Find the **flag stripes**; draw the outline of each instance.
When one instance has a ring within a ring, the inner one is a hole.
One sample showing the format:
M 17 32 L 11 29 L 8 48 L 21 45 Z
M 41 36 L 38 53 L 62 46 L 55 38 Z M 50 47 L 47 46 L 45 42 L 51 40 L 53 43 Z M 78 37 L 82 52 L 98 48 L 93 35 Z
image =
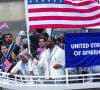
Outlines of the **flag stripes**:
M 33 21 L 44 20 L 55 20 L 53 19 L 58 20 L 71 20 L 69 19 L 73 20 L 77 20 L 82 21 L 83 20 L 84 21 L 96 19 L 100 17 L 100 14 L 97 15 L 89 17 L 79 17 L 65 16 L 52 16 L 44 17 L 46 16 L 34 17 L 36 18 L 32 17 L 29 17 L 29 21 Z
M 76 1 L 72 1 L 64 0 L 64 4 L 51 4 L 53 3 L 47 4 L 30 4 L 28 5 L 27 3 L 27 10 L 28 14 L 27 19 L 28 17 L 27 21 L 28 20 L 27 22 L 29 26 L 30 29 L 43 28 L 74 28 L 72 27 L 77 28 L 93 26 L 97 26 L 100 25 L 100 5 L 96 2 L 92 0 L 86 0 Z
M 95 23 L 90 25 L 91 24 L 81 25 L 76 25 L 64 24 L 47 24 L 35 25 L 31 25 L 29 26 L 30 30 L 33 29 L 39 28 L 37 29 L 46 28 L 52 28 L 50 27 L 55 28 L 59 28 L 57 27 L 62 28 L 81 28 L 91 26 L 89 27 L 95 26 L 99 26 L 100 25 L 100 21 L 99 23 Z
M 5 70 L 7 73 L 10 68 L 11 68 L 12 64 L 13 63 L 11 63 L 7 60 L 5 60 L 4 64 L 6 65 Z

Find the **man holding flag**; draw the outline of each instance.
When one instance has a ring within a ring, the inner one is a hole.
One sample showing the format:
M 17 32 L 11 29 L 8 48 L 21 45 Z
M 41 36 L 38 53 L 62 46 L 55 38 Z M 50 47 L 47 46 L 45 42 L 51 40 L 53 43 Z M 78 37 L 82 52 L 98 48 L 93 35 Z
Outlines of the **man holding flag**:
M 47 76 L 52 76 L 52 78 L 56 78 L 54 77 L 64 75 L 65 65 L 65 54 L 64 50 L 60 48 L 57 46 L 56 45 L 56 41 L 52 36 L 50 39 L 49 37 L 48 44 L 48 49 L 44 51 L 41 55 L 41 58 L 38 62 L 35 58 L 34 59 L 32 55 L 30 55 L 33 62 L 33 63 L 39 67 L 44 67 L 45 68 L 44 75 Z
M 8 47 L 4 44 L 2 44 L 1 47 L 2 57 L 0 59 L 0 69 L 5 72 L 9 72 L 15 63 L 16 62 L 15 57 L 14 59 L 11 53 L 11 56 L 8 52 Z

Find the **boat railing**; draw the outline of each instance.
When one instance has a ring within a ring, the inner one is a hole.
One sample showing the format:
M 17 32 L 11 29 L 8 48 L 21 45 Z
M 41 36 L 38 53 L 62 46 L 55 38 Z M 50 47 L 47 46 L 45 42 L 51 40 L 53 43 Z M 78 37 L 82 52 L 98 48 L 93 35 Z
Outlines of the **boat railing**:
M 60 90 L 66 89 L 70 90 L 68 89 L 79 89 L 94 88 L 99 88 L 100 86 L 100 73 L 88 74 L 84 74 L 70 75 L 54 76 L 30 76 L 16 75 L 16 74 L 12 76 L 12 75 L 9 74 L 11 73 L 1 72 L 0 73 L 0 87 L 6 88 L 5 87 L 10 89 L 12 88 L 13 90 L 15 89 L 13 88 L 18 88 L 14 90 L 21 90 L 23 89 L 20 87 L 25 87 L 23 88 L 27 90 L 28 88 L 28 86 L 34 88 L 32 87 L 37 87 L 36 89 L 38 90 L 37 88 L 40 87 L 45 88 L 42 90 L 46 90 L 50 88 L 52 89 L 52 88 L 56 90 L 56 89 L 59 90 L 57 89 L 61 88 Z M 50 86 L 49 88 L 47 87 Z
M 0 72 L 0 84 L 4 84 L 15 85 L 25 85 L 23 86 L 27 85 L 31 86 L 38 85 L 49 85 L 47 84 L 52 85 L 62 85 L 77 84 L 84 84 L 88 82 L 89 82 L 93 83 L 98 82 L 100 83 L 100 73 L 92 74 L 85 74 L 71 75 L 54 76 L 28 76 L 16 75 L 12 76 L 8 73 L 4 72 Z

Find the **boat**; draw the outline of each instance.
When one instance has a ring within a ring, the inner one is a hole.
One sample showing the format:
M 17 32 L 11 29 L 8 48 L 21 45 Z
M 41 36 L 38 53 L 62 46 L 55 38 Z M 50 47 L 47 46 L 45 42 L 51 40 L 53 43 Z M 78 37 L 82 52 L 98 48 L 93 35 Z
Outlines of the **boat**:
M 44 90 L 67 90 L 74 89 L 72 90 L 77 89 L 75 90 L 80 89 L 99 88 L 100 86 L 100 73 L 90 74 L 85 74 L 69 75 L 68 74 L 61 76 L 54 76 L 56 77 L 52 76 L 54 77 L 50 76 L 28 76 L 16 75 L 12 76 L 8 73 L 4 72 L 0 72 L 0 87 L 3 88 L 9 89 L 12 90 L 41 90 L 39 89 Z

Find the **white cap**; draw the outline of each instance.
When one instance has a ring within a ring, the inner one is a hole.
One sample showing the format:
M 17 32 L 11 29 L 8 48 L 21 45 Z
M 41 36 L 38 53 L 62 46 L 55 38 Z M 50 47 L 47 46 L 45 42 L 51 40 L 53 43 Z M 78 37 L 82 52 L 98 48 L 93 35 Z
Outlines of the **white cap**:
M 25 31 L 20 31 L 19 33 L 20 37 L 21 35 L 26 36 L 26 35 Z

